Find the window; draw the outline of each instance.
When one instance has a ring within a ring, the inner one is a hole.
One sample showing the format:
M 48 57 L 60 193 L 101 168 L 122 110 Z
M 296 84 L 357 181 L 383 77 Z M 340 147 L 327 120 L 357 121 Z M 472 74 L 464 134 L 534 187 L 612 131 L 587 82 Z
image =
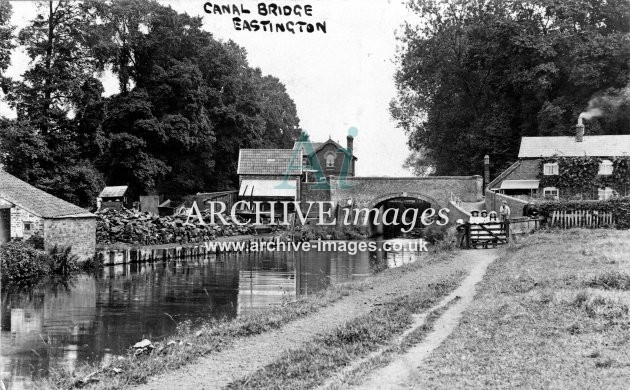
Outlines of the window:
M 558 188 L 554 187 L 545 187 L 543 190 L 543 196 L 546 197 L 552 197 L 556 199 L 558 199 L 559 196 L 559 192 Z
M 325 158 L 326 162 L 326 168 L 334 168 L 335 164 L 335 154 L 333 153 L 328 153 L 330 154 L 326 154 Z
M 25 222 L 27 221 L 23 222 L 24 227 L 23 231 L 26 232 L 31 232 L 33 228 L 33 223 L 31 222 Z
M 612 161 L 608 160 L 602 160 L 599 166 L 598 176 L 599 175 L 612 175 L 613 171 L 613 165 Z
M 602 188 L 598 189 L 598 199 L 601 200 L 606 200 L 612 197 L 614 193 L 614 191 L 613 189 L 609 187 L 604 187 L 606 188 Z
M 557 161 L 552 163 L 545 163 L 543 166 L 543 174 L 546 175 L 558 175 L 559 173 L 559 169 Z

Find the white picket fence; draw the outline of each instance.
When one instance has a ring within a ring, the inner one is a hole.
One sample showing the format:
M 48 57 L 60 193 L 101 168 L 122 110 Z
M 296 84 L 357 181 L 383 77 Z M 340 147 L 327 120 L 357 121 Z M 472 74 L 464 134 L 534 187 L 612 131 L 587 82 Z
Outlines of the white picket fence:
M 610 226 L 614 224 L 614 216 L 612 212 L 607 212 L 595 210 L 557 210 L 552 212 L 548 219 L 548 226 L 553 227 L 570 228 L 575 227 L 594 228 Z

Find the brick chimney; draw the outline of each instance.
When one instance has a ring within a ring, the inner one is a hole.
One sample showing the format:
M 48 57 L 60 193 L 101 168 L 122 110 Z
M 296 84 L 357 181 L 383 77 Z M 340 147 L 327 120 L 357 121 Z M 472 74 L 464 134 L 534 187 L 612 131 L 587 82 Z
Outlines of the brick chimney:
M 346 139 L 347 139 L 347 148 L 349 149 L 353 149 L 353 141 L 354 137 L 350 135 L 348 135 Z
M 576 142 L 583 142 L 585 127 L 582 123 L 578 123 L 576 126 Z
M 490 181 L 490 167 L 489 169 L 490 160 L 489 155 L 485 155 L 484 158 L 484 188 L 489 185 Z

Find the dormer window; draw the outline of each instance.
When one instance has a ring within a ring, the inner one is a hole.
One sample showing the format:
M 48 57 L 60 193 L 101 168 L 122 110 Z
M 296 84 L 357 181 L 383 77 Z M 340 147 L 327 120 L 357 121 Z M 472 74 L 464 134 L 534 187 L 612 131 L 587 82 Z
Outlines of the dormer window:
M 608 160 L 602 160 L 599 166 L 598 176 L 599 175 L 612 175 L 613 171 L 613 165 L 612 161 Z
M 552 162 L 550 163 L 545 163 L 543 166 L 543 174 L 546 175 L 558 175 L 559 173 L 559 167 L 557 162 Z
M 333 153 L 329 153 L 325 155 L 326 164 L 326 168 L 334 168 L 335 164 L 335 154 Z

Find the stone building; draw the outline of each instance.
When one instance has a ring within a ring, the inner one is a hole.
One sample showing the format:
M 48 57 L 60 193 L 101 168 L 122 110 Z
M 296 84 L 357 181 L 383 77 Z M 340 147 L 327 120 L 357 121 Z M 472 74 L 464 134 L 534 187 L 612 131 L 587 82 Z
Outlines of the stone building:
M 45 250 L 50 251 L 54 246 L 63 247 L 72 247 L 71 252 L 77 256 L 81 261 L 89 259 L 95 254 L 96 238 L 96 216 L 88 211 L 45 192 L 5 172 L 0 169 L 0 243 L 15 239 L 27 239 L 34 235 L 38 235 L 43 238 Z

